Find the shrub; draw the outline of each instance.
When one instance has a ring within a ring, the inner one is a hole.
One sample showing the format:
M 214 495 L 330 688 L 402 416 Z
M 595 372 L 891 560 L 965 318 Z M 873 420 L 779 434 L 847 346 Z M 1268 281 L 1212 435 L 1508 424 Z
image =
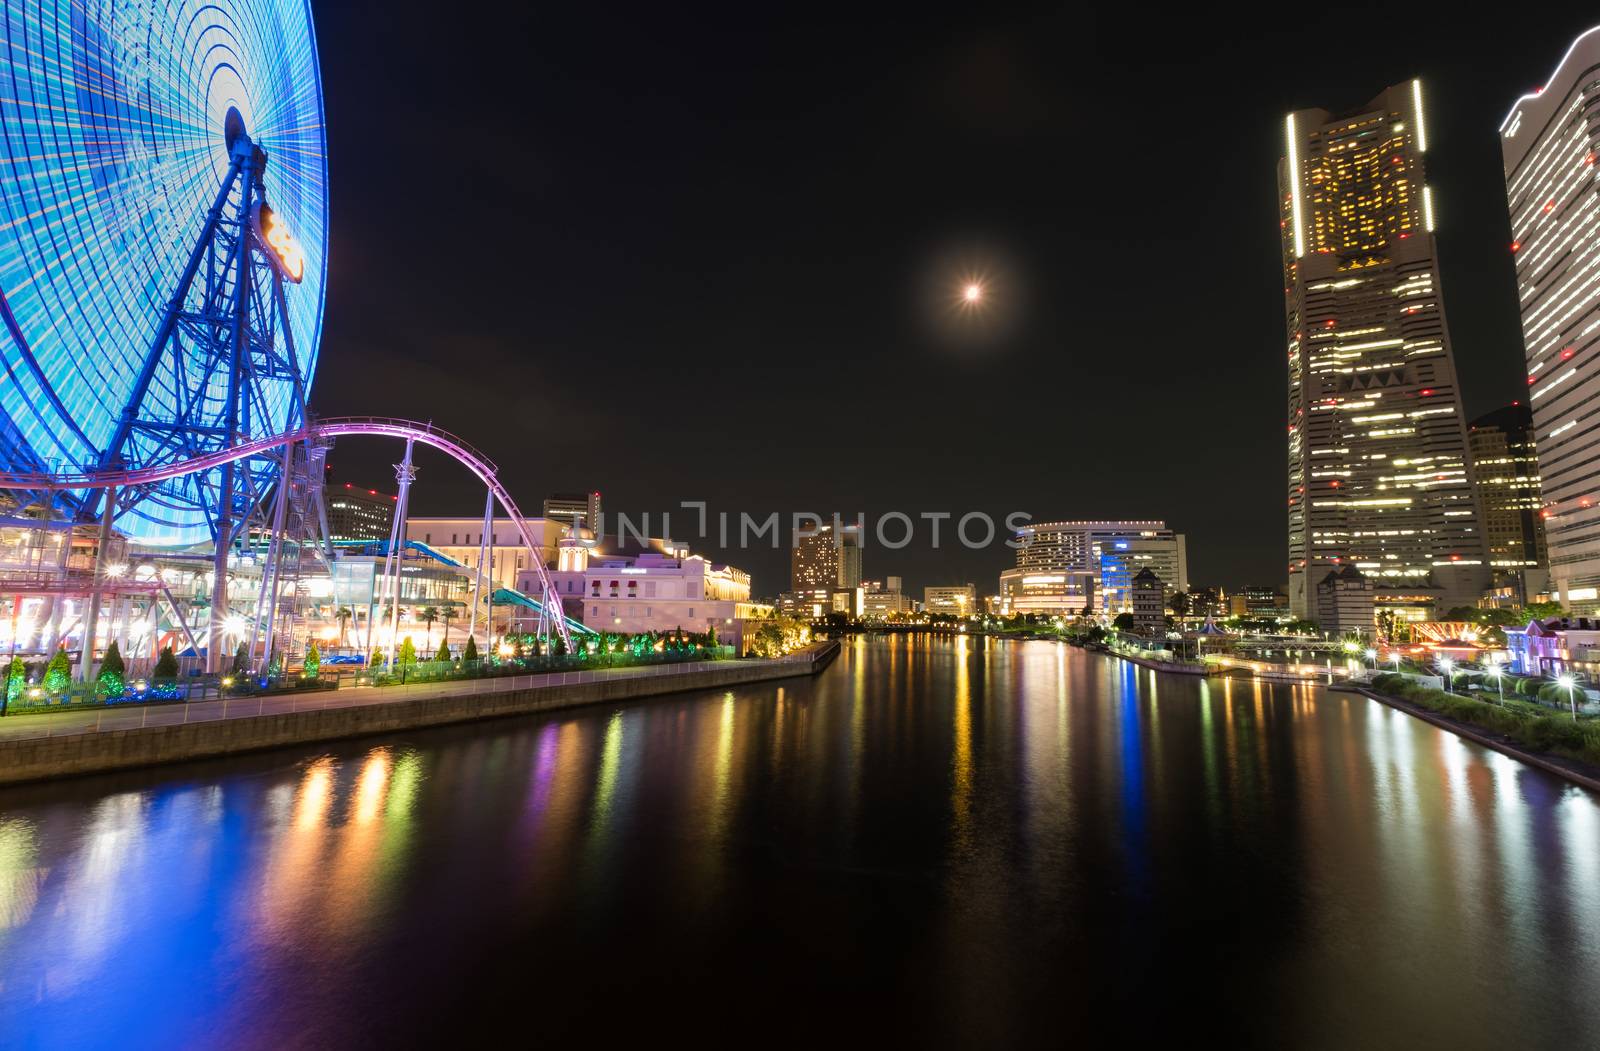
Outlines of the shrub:
M 408 636 L 402 641 L 397 658 L 397 663 L 403 666 L 415 665 L 417 661 L 417 655 L 415 646 L 412 637 Z
M 8 670 L 5 699 L 7 706 L 15 702 L 21 695 L 26 686 L 27 678 L 26 668 L 23 662 L 19 657 L 13 656 Z
M 249 668 L 249 651 L 245 643 L 240 642 L 236 650 L 231 669 L 231 674 L 236 677 L 245 675 Z
M 315 641 L 311 641 L 306 652 L 303 665 L 303 676 L 308 679 L 316 680 L 320 672 L 320 651 Z
M 120 697 L 125 689 L 126 668 L 117 641 L 111 640 L 100 665 L 97 677 L 97 686 L 100 693 L 108 699 Z
M 479 654 L 474 640 L 470 635 L 463 649 L 462 658 L 464 662 L 473 662 L 479 660 Z
M 58 696 L 67 692 L 71 685 L 71 663 L 65 649 L 58 649 L 52 657 L 43 675 L 43 686 L 48 693 Z
M 447 642 L 442 641 L 434 659 L 440 662 L 450 662 L 452 658 Z
M 177 658 L 170 645 L 163 648 L 160 653 L 151 677 L 157 680 L 173 680 L 177 678 L 179 673 Z

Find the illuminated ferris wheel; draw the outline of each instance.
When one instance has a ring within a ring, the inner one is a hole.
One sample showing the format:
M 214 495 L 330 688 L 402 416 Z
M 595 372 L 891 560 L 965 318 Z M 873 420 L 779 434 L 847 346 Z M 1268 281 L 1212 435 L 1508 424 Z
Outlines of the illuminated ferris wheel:
M 316 48 L 308 0 L 4 0 L 0 87 L 0 469 L 44 471 L 136 469 L 189 459 L 300 426 L 318 351 L 325 293 L 327 230 L 326 148 Z M 277 476 L 277 458 L 251 459 L 121 492 L 116 507 L 118 527 L 148 545 L 226 544 Z M 44 494 L 56 513 L 96 514 L 96 492 Z

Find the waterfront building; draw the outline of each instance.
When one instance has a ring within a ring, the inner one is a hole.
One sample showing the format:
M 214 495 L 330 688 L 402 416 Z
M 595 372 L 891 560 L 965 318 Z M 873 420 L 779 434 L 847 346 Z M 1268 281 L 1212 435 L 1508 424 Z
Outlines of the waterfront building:
M 1376 626 L 1373 582 L 1353 565 L 1348 564 L 1338 569 L 1330 569 L 1318 584 L 1316 590 L 1315 621 L 1332 638 L 1353 634 L 1366 638 L 1374 635 Z
M 977 592 L 974 584 L 968 583 L 961 585 L 931 586 L 924 588 L 924 612 L 930 614 L 943 614 L 964 617 L 977 613 Z
M 1149 568 L 1163 581 L 1168 593 L 1188 590 L 1186 543 L 1184 535 L 1169 530 L 1163 520 L 1137 521 L 1068 521 L 1031 524 L 1019 529 L 1014 539 L 1017 548 L 1016 569 L 1023 572 L 1009 575 L 1014 594 L 1029 588 L 1028 577 L 1036 577 L 1031 586 L 1037 593 L 1045 589 L 1059 589 L 1059 607 L 1068 608 L 1074 596 L 1083 598 L 1072 612 L 1079 613 L 1089 604 L 1093 612 L 1113 615 L 1131 608 L 1132 580 L 1142 568 Z M 1002 596 L 1004 600 L 1007 577 L 1002 577 Z M 1060 582 L 1041 578 L 1063 576 Z M 1041 594 L 1036 601 L 1045 602 L 1049 597 Z
M 862 588 L 840 588 L 835 586 L 802 589 L 781 593 L 775 606 L 782 615 L 809 620 L 819 620 L 831 613 L 837 613 L 859 618 L 864 612 L 864 592 Z
M 325 509 L 327 518 L 328 539 L 335 541 L 373 541 L 386 542 L 389 537 L 396 500 L 395 496 L 368 489 L 362 489 L 346 483 L 342 485 L 329 485 L 324 488 Z
M 1165 600 L 1167 588 L 1161 578 L 1149 568 L 1145 566 L 1134 576 L 1131 583 L 1131 612 L 1137 634 L 1149 637 L 1162 635 L 1165 631 Z
M 861 616 L 880 619 L 914 612 L 915 601 L 903 593 L 902 577 L 892 576 L 882 581 L 865 581 L 861 587 Z
M 543 505 L 543 518 L 558 521 L 568 528 L 576 521 L 579 526 L 598 536 L 602 528 L 601 492 L 595 491 L 586 493 L 557 493 L 545 498 Z
M 1518 402 L 1473 420 L 1468 428 L 1481 525 L 1496 592 L 1508 588 L 1519 606 L 1545 590 L 1547 559 L 1545 525 L 1541 512 L 1541 487 L 1532 414 L 1527 405 Z
M 679 556 L 654 549 L 625 554 L 595 552 L 580 537 L 561 540 L 561 553 L 551 577 L 569 615 L 576 611 L 585 625 L 596 630 L 630 634 L 681 630 L 698 634 L 714 629 L 719 640 L 742 651 L 745 638 L 754 630 L 751 623 L 771 615 L 772 606 L 751 601 L 750 575 L 732 566 L 714 564 L 698 555 Z M 539 587 L 533 570 L 523 570 L 517 589 L 527 595 L 538 595 Z
M 1504 627 L 1510 669 L 1517 674 L 1536 676 L 1553 676 L 1576 672 L 1589 676 L 1591 682 L 1600 677 L 1600 620 L 1586 617 L 1555 617 L 1532 621 L 1523 628 Z
M 480 517 L 407 517 L 406 536 L 408 541 L 421 543 L 446 558 L 476 572 L 482 559 L 490 567 L 487 575 L 496 587 L 515 588 L 522 571 L 531 567 L 529 551 L 513 521 L 507 517 L 495 518 L 485 544 L 484 518 Z M 547 567 L 555 565 L 559 540 L 572 523 L 545 518 L 526 520 L 538 545 L 538 556 Z
M 1590 615 L 1600 612 L 1600 488 L 1596 484 L 1596 460 L 1600 450 L 1600 286 L 1593 277 L 1600 264 L 1600 198 L 1596 194 L 1596 159 L 1600 138 L 1600 26 L 1578 37 L 1542 88 L 1517 100 L 1500 127 L 1502 152 L 1531 411 L 1537 442 L 1551 593 L 1572 612 Z
M 1286 149 L 1279 175 L 1288 372 L 1287 392 L 1289 604 L 1294 617 L 1309 617 L 1317 604 L 1316 586 L 1331 571 L 1353 564 L 1379 587 L 1430 588 L 1445 606 L 1472 603 L 1489 580 L 1472 490 L 1465 429 L 1438 273 L 1433 210 L 1425 165 L 1428 137 L 1422 82 L 1413 80 L 1387 89 L 1365 105 L 1349 111 L 1299 110 L 1286 117 Z
M 1247 585 L 1229 596 L 1228 605 L 1229 615 L 1251 619 L 1267 619 L 1286 618 L 1291 615 L 1286 592 L 1277 585 Z
M 1071 572 L 1064 570 L 1037 571 L 1018 567 L 1002 571 L 999 580 L 998 606 L 1001 615 L 1040 614 L 1055 617 L 1074 617 L 1082 615 L 1093 607 L 1094 576 L 1087 572 Z

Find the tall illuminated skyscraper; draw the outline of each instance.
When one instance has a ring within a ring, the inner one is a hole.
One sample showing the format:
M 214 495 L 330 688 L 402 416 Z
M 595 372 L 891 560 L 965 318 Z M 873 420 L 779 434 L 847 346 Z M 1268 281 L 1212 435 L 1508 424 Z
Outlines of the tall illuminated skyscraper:
M 1286 117 L 1286 153 L 1278 162 L 1288 357 L 1287 437 L 1289 460 L 1287 495 L 1290 603 L 1295 616 L 1313 616 L 1318 582 L 1353 563 L 1376 587 L 1380 605 L 1384 589 L 1431 595 L 1442 608 L 1475 602 L 1488 578 L 1476 517 L 1464 424 L 1437 272 L 1432 203 L 1425 179 L 1427 140 L 1422 84 L 1415 80 L 1392 87 L 1354 111 L 1301 110 Z
M 1531 406 L 1539 460 L 1552 592 L 1569 608 L 1584 615 L 1600 611 L 1600 427 L 1600 282 L 1600 200 L 1597 196 L 1597 155 L 1600 140 L 1600 26 L 1579 35 L 1542 89 L 1518 100 L 1500 127 Z

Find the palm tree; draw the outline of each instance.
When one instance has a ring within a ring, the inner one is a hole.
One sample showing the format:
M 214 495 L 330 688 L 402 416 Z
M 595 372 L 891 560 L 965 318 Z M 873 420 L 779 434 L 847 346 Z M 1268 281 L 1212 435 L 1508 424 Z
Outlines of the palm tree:
M 431 605 L 423 608 L 420 612 L 419 616 L 424 622 L 427 627 L 427 643 L 424 650 L 431 647 L 431 627 L 434 622 L 439 619 L 440 612 L 437 607 Z
M 348 622 L 354 615 L 354 610 L 348 606 L 341 606 L 336 611 L 335 615 L 339 625 L 339 644 L 342 650 L 346 646 Z
M 460 615 L 458 610 L 453 606 L 448 606 L 443 609 L 440 614 L 440 618 L 444 625 L 444 643 L 448 646 L 448 639 L 451 621 L 455 619 Z
M 1169 605 L 1176 620 L 1181 623 L 1182 619 L 1189 611 L 1191 607 L 1190 596 L 1182 592 L 1174 592 L 1169 601 Z

